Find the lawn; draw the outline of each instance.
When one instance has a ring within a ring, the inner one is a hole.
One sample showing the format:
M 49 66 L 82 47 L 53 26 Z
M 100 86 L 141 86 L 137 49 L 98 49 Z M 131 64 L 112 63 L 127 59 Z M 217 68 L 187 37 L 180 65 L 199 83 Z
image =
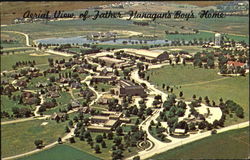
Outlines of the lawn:
M 25 41 L 26 43 L 25 37 L 22 35 L 13 33 L 5 32 L 1 32 L 1 46 L 5 49 L 6 48 L 22 47 L 25 47 L 26 46 Z M 3 40 L 13 40 L 13 42 L 9 42 L 7 43 L 2 41 Z
M 31 61 L 35 60 L 37 65 L 42 64 L 48 64 L 48 58 L 53 58 L 54 60 L 58 59 L 58 60 L 62 59 L 66 59 L 66 57 L 64 57 L 56 55 L 45 55 L 43 52 L 40 52 L 36 51 L 32 53 L 22 53 L 10 55 L 1 55 L 1 71 L 8 70 L 12 70 L 12 66 L 18 61 Z M 40 54 L 44 54 L 43 56 L 32 56 L 29 54 L 35 54 L 33 53 Z
M 67 122 L 56 123 L 55 121 L 39 120 L 32 120 L 34 121 L 29 121 L 17 123 L 2 125 L 1 126 L 1 139 L 5 139 L 1 143 L 1 153 L 2 157 L 6 157 L 15 155 L 27 152 L 36 149 L 34 143 L 35 140 L 39 139 L 43 140 L 45 146 L 46 145 L 52 143 L 56 141 L 57 141 L 58 137 L 61 137 L 66 134 L 64 130 L 67 123 Z M 43 126 L 41 124 L 44 122 L 48 122 L 48 124 Z
M 178 89 L 174 89 L 174 94 L 178 95 L 180 91 L 183 91 L 185 97 L 190 99 L 194 93 L 197 96 L 201 96 L 203 97 L 208 96 L 210 100 L 214 100 L 217 104 L 219 103 L 219 99 L 222 97 L 224 101 L 231 99 L 232 100 L 239 104 L 244 108 L 245 116 L 243 119 L 235 118 L 236 117 L 231 118 L 227 118 L 227 119 L 225 123 L 226 126 L 233 124 L 239 123 L 245 121 L 247 121 L 249 117 L 249 75 L 245 76 L 247 77 L 231 77 L 218 81 L 198 85 L 182 86 L 182 87 Z
M 153 69 L 148 71 L 146 75 L 146 76 L 150 76 L 149 81 L 161 87 L 164 82 L 166 86 L 168 85 L 172 86 L 177 85 L 181 85 L 185 84 L 194 83 L 213 80 L 223 78 L 223 77 L 216 74 L 217 70 L 198 68 L 194 68 L 193 66 L 189 65 L 185 66 L 181 65 L 175 65 L 174 67 L 170 66 L 165 66 L 159 69 Z
M 91 135 L 93 139 L 94 145 L 93 145 L 95 148 L 96 144 L 99 144 L 101 151 L 101 153 L 96 154 L 94 149 L 88 144 L 86 140 L 84 141 L 80 141 L 79 138 L 75 138 L 76 142 L 69 145 L 80 150 L 85 151 L 90 154 L 105 160 L 111 160 L 112 158 L 112 151 L 111 147 L 114 145 L 113 140 L 104 139 L 104 140 L 106 144 L 107 148 L 102 148 L 101 144 L 96 142 L 95 139 L 96 136 L 99 135 L 103 135 L 103 133 L 95 133 L 91 132 Z M 135 147 L 129 149 L 132 151 L 130 153 L 126 148 L 123 152 L 124 157 L 128 157 L 134 155 L 139 150 Z M 124 140 L 121 141 L 124 142 Z M 123 140 L 123 137 L 122 138 Z
M 198 141 L 193 142 L 174 149 L 168 151 L 154 156 L 148 159 L 149 160 L 155 160 L 178 159 L 247 159 L 249 155 L 249 127 L 241 129 L 226 132 L 211 136 Z
M 85 152 L 81 151 L 78 149 L 72 147 L 68 145 L 62 144 L 63 145 L 58 145 L 50 149 L 34 154 L 33 155 L 18 159 L 19 160 L 47 160 L 51 159 L 56 160 L 98 160 L 101 158 L 98 158 Z
M 97 90 L 98 92 L 102 92 L 102 89 L 104 89 L 104 92 L 108 92 L 111 88 L 116 87 L 106 83 L 99 83 L 94 86 L 97 86 Z
M 56 98 L 56 100 L 58 104 L 59 105 L 51 109 L 49 109 L 42 113 L 47 114 L 53 114 L 55 112 L 59 112 L 59 109 L 63 109 L 67 108 L 67 104 L 71 102 L 72 97 L 71 96 L 68 92 L 60 92 L 60 97 Z
M 14 107 L 23 108 L 21 107 L 29 108 L 33 109 L 34 108 L 33 106 L 18 104 L 19 100 L 13 101 L 15 100 L 9 99 L 7 95 L 1 95 L 1 111 L 5 111 L 11 114 L 12 114 L 12 108 Z M 14 91 L 13 95 L 21 95 L 21 92 L 19 91 L 15 92 Z
M 197 68 L 194 69 L 192 66 L 187 66 L 185 67 L 180 65 L 174 67 L 166 66 L 162 68 L 157 69 L 153 69 L 147 72 L 147 75 L 150 75 L 150 82 L 157 85 L 159 89 L 162 89 L 162 84 L 165 83 L 166 85 L 175 86 L 173 90 L 177 97 L 182 90 L 186 100 L 190 100 L 194 93 L 198 98 L 199 96 L 203 97 L 208 96 L 210 100 L 214 100 L 218 105 L 220 97 L 222 97 L 224 101 L 231 99 L 232 100 L 239 104 L 244 108 L 245 116 L 243 119 L 229 118 L 226 121 L 225 125 L 229 125 L 245 121 L 247 121 L 249 116 L 249 84 L 248 85 L 249 79 L 249 74 L 245 77 L 224 77 L 217 75 L 217 70 Z

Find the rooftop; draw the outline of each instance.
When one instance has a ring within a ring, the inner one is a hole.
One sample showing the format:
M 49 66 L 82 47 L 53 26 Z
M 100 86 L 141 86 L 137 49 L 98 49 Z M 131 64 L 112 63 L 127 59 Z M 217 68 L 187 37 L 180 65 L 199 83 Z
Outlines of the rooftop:
M 117 51 L 121 51 L 123 50 L 124 52 L 129 54 L 130 53 L 138 55 L 147 57 L 152 58 L 156 58 L 164 52 L 164 50 L 152 50 L 136 49 L 132 49 L 127 48 L 123 49 L 115 50 Z

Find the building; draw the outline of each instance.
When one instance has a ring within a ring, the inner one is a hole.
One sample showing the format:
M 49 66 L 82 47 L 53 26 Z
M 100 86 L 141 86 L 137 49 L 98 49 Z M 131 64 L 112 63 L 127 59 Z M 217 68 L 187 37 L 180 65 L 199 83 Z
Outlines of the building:
M 118 94 L 120 96 L 145 96 L 146 94 L 146 92 L 145 92 L 143 87 L 139 85 L 133 83 L 133 82 L 126 80 L 121 80 L 119 81 Z
M 227 65 L 229 68 L 231 66 L 244 68 L 246 65 L 247 64 L 235 61 L 229 61 L 228 60 Z
M 112 76 L 93 76 L 92 79 L 92 81 L 96 83 L 100 82 L 105 83 L 106 82 L 115 81 L 116 79 L 116 77 Z
M 220 33 L 216 33 L 215 35 L 215 39 L 214 42 L 215 46 L 221 46 L 221 34 Z
M 138 58 L 142 58 L 140 59 L 147 61 L 145 62 L 155 63 L 159 61 L 160 61 L 160 62 L 168 59 L 169 57 L 168 53 L 163 50 L 153 50 L 137 49 L 120 49 L 115 51 L 124 51 L 124 53 Z
M 102 115 L 92 116 L 90 120 L 91 124 L 91 125 L 87 127 L 88 130 L 94 132 L 110 132 L 114 130 L 122 123 L 129 123 L 130 121 L 130 119 L 128 118 L 122 117 L 122 112 L 106 111 L 102 111 L 101 114 Z

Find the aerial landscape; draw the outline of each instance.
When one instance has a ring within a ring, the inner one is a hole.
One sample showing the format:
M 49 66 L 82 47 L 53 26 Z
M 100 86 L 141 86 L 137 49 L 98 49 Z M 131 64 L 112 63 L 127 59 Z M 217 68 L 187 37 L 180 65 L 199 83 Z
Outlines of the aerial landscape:
M 250 159 L 249 144 L 249 1 L 146 1 L 142 1 L 32 2 L 6 2 L 1 2 L 1 85 L 0 89 L 1 101 L 1 160 L 143 160 L 192 159 Z

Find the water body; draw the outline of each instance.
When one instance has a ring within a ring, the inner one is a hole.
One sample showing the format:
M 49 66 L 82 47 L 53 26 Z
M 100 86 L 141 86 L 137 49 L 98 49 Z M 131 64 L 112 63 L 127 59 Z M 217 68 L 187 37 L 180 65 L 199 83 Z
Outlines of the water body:
M 83 43 L 92 44 L 123 44 L 124 41 L 127 41 L 127 44 L 151 44 L 149 45 L 157 44 L 155 45 L 162 44 L 166 44 L 166 43 L 170 44 L 171 42 L 172 41 L 160 40 L 143 40 L 125 39 L 126 38 L 122 39 L 110 40 L 104 41 L 94 40 L 90 40 L 85 37 L 81 36 L 76 36 L 78 37 L 60 38 L 50 38 L 35 40 L 35 43 L 50 44 L 85 44 Z

